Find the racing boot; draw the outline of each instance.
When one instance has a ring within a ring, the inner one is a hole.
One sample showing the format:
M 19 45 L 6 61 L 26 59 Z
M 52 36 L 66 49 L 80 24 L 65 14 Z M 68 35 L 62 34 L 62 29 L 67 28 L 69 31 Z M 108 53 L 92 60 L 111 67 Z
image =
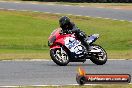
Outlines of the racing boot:
M 88 38 L 85 38 L 83 42 L 85 47 L 86 47 L 87 51 L 89 51 L 89 42 L 87 42 Z
M 89 50 L 89 42 L 88 44 L 85 40 L 84 44 L 87 50 L 88 52 Z

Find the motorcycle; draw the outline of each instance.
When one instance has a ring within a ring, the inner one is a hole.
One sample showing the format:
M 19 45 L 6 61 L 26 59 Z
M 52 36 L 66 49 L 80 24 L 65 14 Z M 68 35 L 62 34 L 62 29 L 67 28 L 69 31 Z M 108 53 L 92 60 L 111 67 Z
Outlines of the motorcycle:
M 59 28 L 53 31 L 48 39 L 48 45 L 50 48 L 50 54 L 51 58 L 57 65 L 61 66 L 65 66 L 70 62 L 85 62 L 87 58 L 88 59 L 89 59 L 94 63 L 98 65 L 102 65 L 106 63 L 107 59 L 107 54 L 105 50 L 99 45 L 93 43 L 99 38 L 99 34 L 94 34 L 87 37 L 86 40 L 89 44 L 89 49 L 87 50 L 85 46 L 76 38 L 74 33 L 68 34 L 62 33 L 61 28 Z

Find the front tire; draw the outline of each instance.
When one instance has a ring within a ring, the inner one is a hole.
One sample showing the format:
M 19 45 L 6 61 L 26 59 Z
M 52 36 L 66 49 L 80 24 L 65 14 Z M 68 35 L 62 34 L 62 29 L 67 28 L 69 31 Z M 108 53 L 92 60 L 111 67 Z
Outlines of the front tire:
M 107 61 L 107 54 L 105 50 L 100 46 L 95 44 L 93 44 L 92 47 L 94 47 L 96 49 L 101 49 L 101 52 L 99 53 L 93 53 L 91 59 L 90 60 L 97 65 L 102 65 L 106 63 Z
M 62 47 L 61 49 L 59 48 L 57 49 L 51 49 L 50 52 L 51 59 L 58 65 L 61 66 L 66 66 L 69 62 L 69 58 L 67 53 Z

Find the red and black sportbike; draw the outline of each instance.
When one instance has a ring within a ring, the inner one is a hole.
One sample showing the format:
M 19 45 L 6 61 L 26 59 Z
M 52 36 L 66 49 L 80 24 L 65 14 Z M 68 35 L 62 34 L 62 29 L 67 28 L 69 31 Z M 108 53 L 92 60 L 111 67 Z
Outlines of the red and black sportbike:
M 52 59 L 56 64 L 61 66 L 65 66 L 70 62 L 85 62 L 87 58 L 88 59 L 89 59 L 94 63 L 98 65 L 102 65 L 106 63 L 107 59 L 107 54 L 105 50 L 100 46 L 96 44 L 92 44 L 99 38 L 99 34 L 94 34 L 87 37 L 87 41 L 89 44 L 89 50 L 87 50 L 85 46 L 76 38 L 74 33 L 68 34 L 62 33 L 60 28 L 57 29 L 53 31 L 48 39 L 48 44 L 50 48 L 50 55 Z

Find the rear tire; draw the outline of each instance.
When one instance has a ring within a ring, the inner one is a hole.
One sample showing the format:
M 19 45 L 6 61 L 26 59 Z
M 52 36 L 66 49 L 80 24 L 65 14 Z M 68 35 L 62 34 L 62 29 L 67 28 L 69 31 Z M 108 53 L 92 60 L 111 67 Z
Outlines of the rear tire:
M 69 62 L 69 58 L 67 53 L 64 49 L 63 52 L 64 53 L 61 53 L 61 49 L 51 49 L 50 52 L 51 59 L 58 65 L 61 66 L 66 66 Z
M 97 54 L 95 53 L 93 54 L 90 60 L 97 65 L 102 65 L 106 63 L 107 61 L 107 54 L 105 50 L 100 46 L 95 44 L 91 45 L 102 50 L 103 51 L 99 54 L 98 52 Z

